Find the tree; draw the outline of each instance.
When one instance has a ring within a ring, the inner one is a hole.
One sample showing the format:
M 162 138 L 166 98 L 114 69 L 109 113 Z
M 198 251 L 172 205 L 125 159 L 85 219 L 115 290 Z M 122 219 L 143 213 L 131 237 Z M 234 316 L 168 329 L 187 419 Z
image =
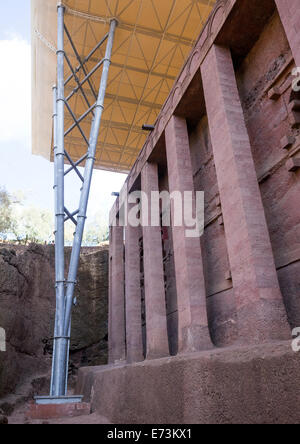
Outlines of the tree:
M 12 213 L 12 199 L 11 197 L 4 188 L 0 188 L 0 233 L 3 237 L 7 237 L 5 236 L 11 229 L 13 224 Z
M 11 195 L 4 189 L 0 188 L 0 238 L 21 244 L 36 243 L 50 243 L 54 242 L 54 216 L 49 210 L 43 209 L 36 206 L 26 204 L 26 196 L 21 192 Z M 108 223 L 103 213 L 99 211 L 87 222 L 84 234 L 83 241 L 83 246 L 97 246 L 102 242 L 108 240 Z M 73 222 L 69 221 L 65 224 L 65 245 L 71 246 L 73 242 L 75 228 Z
M 99 210 L 91 219 L 87 224 L 85 230 L 83 241 L 83 246 L 97 246 L 102 242 L 107 240 L 109 231 L 108 230 L 108 223 L 104 214 Z
M 14 210 L 14 219 L 13 232 L 18 242 L 27 244 L 28 243 L 49 243 L 54 240 L 53 231 L 54 231 L 53 222 L 53 214 L 48 210 L 41 209 L 34 206 L 24 207 L 25 208 L 19 207 Z

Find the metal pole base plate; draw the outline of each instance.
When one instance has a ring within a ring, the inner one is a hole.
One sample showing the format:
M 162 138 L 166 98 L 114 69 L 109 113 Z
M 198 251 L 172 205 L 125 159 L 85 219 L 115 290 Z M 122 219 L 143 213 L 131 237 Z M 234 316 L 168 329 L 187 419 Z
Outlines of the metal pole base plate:
M 34 399 L 37 405 L 56 405 L 69 404 L 82 403 L 83 399 L 83 396 L 65 396 L 61 397 L 43 396 L 36 396 L 38 397 L 34 397 Z

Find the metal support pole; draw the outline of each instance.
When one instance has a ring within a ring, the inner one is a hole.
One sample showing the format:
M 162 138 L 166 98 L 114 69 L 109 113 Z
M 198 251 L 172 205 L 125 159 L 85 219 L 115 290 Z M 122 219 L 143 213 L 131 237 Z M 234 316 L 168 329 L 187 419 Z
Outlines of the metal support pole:
M 64 273 L 65 269 L 64 256 L 64 220 L 65 216 L 64 207 L 64 158 L 65 154 L 64 149 L 64 7 L 60 5 L 58 8 L 57 70 L 57 123 L 56 136 L 57 146 L 55 152 L 55 165 L 56 205 L 56 223 L 55 244 L 56 266 L 56 322 L 54 334 L 53 374 L 51 385 L 51 396 L 65 396 L 65 373 L 66 349 L 67 341 L 64 337 L 64 322 L 65 300 L 65 281 Z
M 56 84 L 53 88 L 53 140 L 54 162 L 54 198 L 55 220 L 55 230 L 54 234 L 56 239 L 57 233 L 57 218 L 56 214 L 58 213 L 57 208 L 57 148 L 57 88 Z M 54 394 L 53 393 L 54 373 L 54 365 L 55 361 L 53 358 L 52 365 L 51 380 L 50 395 Z M 57 308 L 56 310 L 55 318 L 54 337 L 58 336 L 57 328 Z M 55 271 L 56 281 L 58 278 L 58 271 L 57 256 L 55 253 Z M 53 346 L 53 357 L 56 356 L 56 341 L 54 341 Z M 55 307 L 58 308 L 57 302 Z
M 72 46 L 86 77 L 71 95 L 82 89 L 82 85 L 94 74 L 99 67 L 103 65 L 101 80 L 96 105 L 90 106 L 88 102 L 89 108 L 78 120 L 64 96 L 64 87 L 67 82 L 64 81 L 64 60 L 70 61 L 65 55 L 64 47 L 64 8 L 61 4 L 58 8 L 57 75 L 57 85 L 54 89 L 53 105 L 54 109 L 54 145 L 55 195 L 56 229 L 55 233 L 56 297 L 56 313 L 54 335 L 53 360 L 50 397 L 65 397 L 67 393 L 69 351 L 71 324 L 71 312 L 73 301 L 81 247 L 84 229 L 98 138 L 103 110 L 115 31 L 117 24 L 116 20 L 111 21 L 109 33 L 104 38 L 101 43 L 107 39 L 106 53 L 104 58 L 87 74 L 85 68 L 80 59 L 74 44 Z M 64 109 L 65 105 L 74 119 L 74 125 L 68 130 L 67 135 L 76 125 L 81 131 L 80 122 L 93 111 L 94 115 L 92 122 L 89 140 L 87 140 L 83 132 L 81 134 L 88 144 L 88 153 L 76 162 L 72 161 L 64 146 L 64 139 L 66 135 L 64 127 Z M 83 181 L 79 206 L 78 210 L 72 213 L 64 206 L 64 176 L 72 170 L 76 172 Z M 65 280 L 64 246 L 64 221 L 71 219 L 76 226 L 67 282 Z M 86 159 L 84 177 L 78 171 L 77 166 Z M 65 157 L 70 161 L 71 166 L 66 173 L 64 170 Z M 70 68 L 76 81 L 75 71 Z M 72 44 L 70 35 L 67 31 L 67 35 Z M 77 220 L 73 217 L 77 216 Z

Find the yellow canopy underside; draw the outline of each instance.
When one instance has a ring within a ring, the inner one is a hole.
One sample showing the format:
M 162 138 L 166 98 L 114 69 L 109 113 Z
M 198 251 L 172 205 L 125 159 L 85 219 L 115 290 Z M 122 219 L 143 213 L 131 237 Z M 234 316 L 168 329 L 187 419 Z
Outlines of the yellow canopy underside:
M 111 18 L 116 17 L 119 23 L 116 32 L 104 110 L 96 156 L 96 168 L 122 172 L 128 172 L 135 161 L 148 135 L 141 128 L 143 124 L 154 124 L 161 108 L 194 43 L 214 6 L 216 0 L 65 0 L 66 12 L 65 22 L 80 55 L 83 60 L 108 31 Z M 33 115 L 32 152 L 51 160 L 52 152 L 52 87 L 56 82 L 56 12 L 57 0 L 32 0 L 32 109 Z M 66 149 L 75 161 L 85 154 L 86 146 L 77 128 L 66 139 Z M 78 119 L 88 108 L 81 95 L 78 94 L 69 102 Z M 97 51 L 87 65 L 88 72 L 104 56 L 105 47 Z M 66 52 L 75 68 L 78 64 L 70 45 L 66 39 Z M 99 88 L 101 69 L 91 78 L 97 93 Z M 90 128 L 90 118 L 87 118 L 81 125 L 88 138 Z M 83 87 L 91 104 L 95 102 L 87 83 Z M 66 109 L 65 118 L 66 129 L 74 122 Z M 76 83 L 72 80 L 66 88 L 66 96 L 75 88 Z M 66 77 L 71 73 L 66 64 L 65 73 Z M 84 76 L 81 70 L 78 76 L 82 80 Z

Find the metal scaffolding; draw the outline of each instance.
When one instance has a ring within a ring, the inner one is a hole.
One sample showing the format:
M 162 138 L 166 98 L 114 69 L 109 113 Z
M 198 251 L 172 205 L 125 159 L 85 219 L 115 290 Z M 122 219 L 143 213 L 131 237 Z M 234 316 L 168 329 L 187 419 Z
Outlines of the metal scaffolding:
M 54 158 L 55 221 L 55 264 L 56 286 L 56 308 L 52 371 L 50 394 L 50 398 L 59 398 L 67 396 L 69 345 L 70 347 L 71 315 L 81 247 L 85 223 L 96 150 L 103 110 L 114 38 L 117 21 L 112 18 L 109 31 L 84 60 L 81 59 L 68 30 L 64 22 L 64 6 L 58 5 L 57 70 L 57 84 L 53 89 L 53 124 Z M 73 212 L 69 211 L 65 204 L 64 182 L 65 176 L 73 171 L 80 177 L 82 185 L 79 205 L 77 210 Z M 64 146 L 65 137 L 72 132 L 74 128 L 78 129 L 87 148 L 86 154 L 79 161 L 74 162 Z M 76 225 L 67 281 L 65 279 L 64 240 L 65 222 L 70 220 Z M 81 117 L 77 118 L 70 104 L 70 99 L 76 94 L 81 94 L 87 106 L 87 110 Z M 106 50 L 105 57 L 97 63 L 93 69 L 88 72 L 87 63 L 95 53 L 106 41 Z M 64 49 L 65 35 L 68 40 L 78 62 L 78 66 L 74 68 Z M 92 113 L 92 121 L 89 139 L 82 129 L 81 122 Z M 91 78 L 102 66 L 102 74 L 98 94 L 95 90 Z M 72 78 L 78 86 L 65 98 L 65 88 Z M 65 108 L 75 122 L 65 131 Z M 91 105 L 83 86 L 88 85 L 96 101 Z M 69 68 L 71 73 L 65 80 L 65 61 Z M 83 176 L 77 167 L 85 162 Z M 65 158 L 70 163 L 70 167 L 65 170 Z M 80 81 L 78 76 L 80 71 L 85 77 Z

